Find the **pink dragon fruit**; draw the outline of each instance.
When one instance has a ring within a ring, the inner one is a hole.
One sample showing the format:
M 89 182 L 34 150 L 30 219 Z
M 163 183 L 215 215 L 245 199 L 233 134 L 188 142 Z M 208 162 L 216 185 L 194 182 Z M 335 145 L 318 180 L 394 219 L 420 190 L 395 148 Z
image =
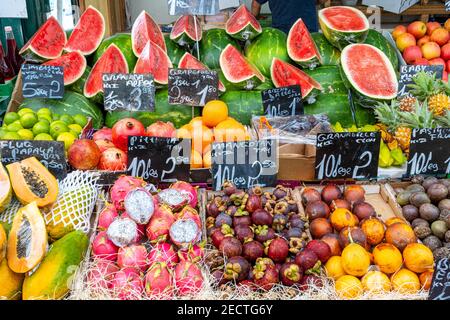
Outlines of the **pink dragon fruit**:
M 135 269 L 131 268 L 125 268 L 115 273 L 112 283 L 111 287 L 117 295 L 121 300 L 137 300 L 141 298 L 143 292 L 144 286 L 143 282 L 139 273 Z
M 173 279 L 171 274 L 166 264 L 161 262 L 157 262 L 152 265 L 147 272 L 145 279 L 145 291 L 148 296 L 155 299 L 155 295 L 165 299 L 173 297 Z
M 143 225 L 137 224 L 137 236 L 132 243 L 140 243 L 144 240 L 146 228 L 146 225 Z M 120 216 L 123 218 L 128 218 L 132 220 L 126 211 Z
M 180 261 L 189 261 L 194 263 L 198 262 L 202 260 L 204 256 L 204 248 L 198 245 L 194 245 L 186 250 L 182 250 L 178 251 L 178 254 Z
M 202 224 L 200 216 L 198 213 L 198 211 L 192 207 L 188 205 L 175 215 L 176 220 L 183 219 L 190 219 L 194 220 L 200 230 L 202 229 Z
M 187 194 L 174 189 L 166 189 L 161 191 L 157 194 L 158 202 L 161 203 L 168 205 L 174 212 L 179 210 L 189 203 L 189 198 Z
M 108 228 L 107 233 L 108 237 L 116 246 L 120 247 L 124 247 L 133 243 L 138 237 L 138 228 L 135 222 L 129 218 L 125 217 L 118 217 L 112 222 Z
M 119 249 L 108 237 L 106 231 L 100 231 L 94 239 L 92 246 L 93 255 L 99 258 L 105 259 L 106 260 L 115 262 L 117 259 L 117 254 Z
M 193 219 L 179 219 L 173 223 L 171 227 L 169 232 L 171 241 L 180 249 L 186 249 L 195 244 L 200 240 L 202 233 L 197 224 Z
M 93 262 L 93 265 L 88 275 L 89 284 L 90 283 L 94 289 L 107 289 L 112 286 L 111 282 L 114 277 L 115 273 L 120 270 L 118 266 L 114 263 L 108 260 L 103 259 L 99 259 L 95 258 Z
M 189 201 L 189 205 L 192 207 L 197 207 L 198 205 L 198 200 L 197 189 L 190 184 L 186 182 L 182 181 L 178 181 L 176 182 L 170 186 L 170 189 L 174 189 L 179 191 L 188 195 Z
M 110 191 L 111 200 L 116 209 L 120 211 L 124 211 L 124 201 L 127 194 L 132 190 L 136 188 L 146 186 L 146 182 L 140 178 L 136 178 L 131 176 L 121 175 L 115 182 Z
M 119 249 L 118 254 L 117 263 L 120 268 L 125 268 L 130 267 L 134 268 L 143 272 L 148 268 L 148 262 L 147 258 L 148 254 L 147 249 L 142 245 L 132 245 L 125 247 Z
M 101 212 L 99 216 L 98 225 L 98 229 L 103 231 L 108 229 L 109 226 L 112 222 L 118 215 L 116 208 L 111 204 L 107 204 L 103 210 Z
M 163 243 L 159 243 L 154 246 L 150 251 L 148 257 L 149 264 L 150 266 L 154 263 L 160 262 L 165 263 L 169 268 L 173 268 L 179 261 L 179 258 L 174 248 L 171 244 L 165 242 Z
M 175 222 L 175 218 L 171 210 L 167 205 L 162 204 L 157 206 L 155 212 L 146 228 L 146 234 L 148 238 L 151 243 L 165 242 L 168 238 L 171 225 Z
M 130 218 L 134 220 L 138 224 L 147 224 L 154 213 L 155 208 L 154 204 L 153 197 L 148 191 L 143 188 L 137 188 L 130 191 L 126 196 L 124 202 L 124 207 Z
M 200 291 L 203 285 L 204 280 L 200 268 L 197 264 L 187 261 L 181 261 L 175 268 L 174 273 L 175 285 L 179 296 L 184 296 L 194 294 Z

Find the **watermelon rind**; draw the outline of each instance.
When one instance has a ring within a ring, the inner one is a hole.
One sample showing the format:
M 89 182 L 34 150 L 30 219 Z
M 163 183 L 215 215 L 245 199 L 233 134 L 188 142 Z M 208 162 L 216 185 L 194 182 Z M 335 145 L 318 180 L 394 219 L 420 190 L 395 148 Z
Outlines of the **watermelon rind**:
M 243 41 L 251 40 L 258 36 L 262 32 L 262 28 L 260 24 L 256 19 L 250 12 L 243 3 L 230 17 L 226 23 L 225 29 L 228 34 L 232 37 L 238 40 Z M 243 24 L 242 20 L 246 20 Z
M 164 51 L 166 51 L 166 46 L 162 32 L 159 26 L 149 14 L 144 10 L 143 10 L 136 19 L 133 24 L 131 32 L 132 48 L 134 55 L 139 58 L 146 44 L 150 40 L 156 44 Z M 148 35 L 148 28 L 150 28 L 151 33 Z M 141 29 L 144 28 L 144 30 Z
M 335 124 L 337 122 L 341 123 L 343 126 L 348 127 L 352 126 L 354 123 L 352 111 L 348 96 L 348 92 L 340 93 L 325 94 L 321 94 L 317 95 L 315 102 L 311 104 L 304 104 L 304 113 L 308 115 L 323 114 L 327 115 L 331 124 Z
M 365 14 L 356 8 L 344 6 L 333 6 L 327 8 L 321 9 L 318 14 L 320 27 L 324 35 L 331 44 L 341 50 L 349 44 L 360 43 L 364 42 L 367 36 L 369 28 L 369 23 L 367 18 Z M 339 30 L 331 25 L 330 21 L 328 21 L 324 15 L 327 10 L 338 10 L 336 9 L 350 10 L 357 14 L 361 18 L 364 23 L 364 27 L 359 30 Z
M 78 51 L 70 52 L 63 55 L 58 58 L 43 63 L 43 65 L 62 66 L 64 74 L 64 85 L 67 86 L 72 84 L 79 80 L 82 76 L 86 70 L 87 66 L 86 58 Z
M 126 58 L 129 70 L 133 70 L 136 63 L 137 59 L 133 52 L 132 47 L 131 34 L 127 33 L 118 33 L 114 35 L 103 40 L 98 48 L 94 54 L 92 60 L 92 65 L 96 63 L 101 56 L 111 44 L 115 44 L 120 50 Z
M 168 81 L 168 75 L 169 69 L 173 67 L 172 63 L 169 58 L 166 52 L 162 50 L 159 46 L 155 44 L 151 41 L 148 42 L 137 62 L 134 69 L 134 73 L 141 74 L 152 74 L 154 78 L 155 84 L 159 86 L 163 86 L 167 85 Z M 150 61 L 150 58 L 152 58 L 158 62 L 164 63 L 162 60 L 166 60 L 167 66 L 156 65 L 155 61 Z
M 348 94 L 348 89 L 345 84 L 341 77 L 340 70 L 338 66 L 322 66 L 312 70 L 307 69 L 303 71 L 318 82 L 321 86 L 323 90 L 319 95 L 336 94 Z
M 330 44 L 323 34 L 323 33 L 316 32 L 310 34 L 313 39 L 319 52 L 322 59 L 322 66 L 329 66 L 334 65 L 336 66 L 340 64 L 340 60 L 341 52 L 337 48 Z
M 273 57 L 275 57 L 284 61 L 288 62 L 290 61 L 286 44 L 287 40 L 287 37 L 285 33 L 275 28 L 265 28 L 260 35 L 245 48 L 245 55 L 247 60 L 257 67 L 265 77 L 270 77 L 270 69 Z
M 38 30 L 28 42 L 22 48 L 19 53 L 26 61 L 40 63 L 49 60 L 58 58 L 62 53 L 67 40 L 66 34 L 63 29 L 55 18 L 52 15 Z M 56 30 L 48 30 L 53 27 Z
M 259 86 L 265 79 L 264 75 L 242 55 L 242 53 L 236 49 L 233 45 L 230 44 L 225 47 L 220 56 L 220 65 L 224 75 L 226 79 L 230 82 L 235 86 L 241 89 L 247 90 L 251 90 Z M 234 61 L 227 61 L 226 56 L 228 54 L 234 54 Z M 239 71 L 246 71 L 246 73 L 242 75 L 235 74 Z
M 220 68 L 220 55 L 223 50 L 228 44 L 232 44 L 236 49 L 241 50 L 240 46 L 236 40 L 228 35 L 224 29 L 217 28 L 213 28 L 208 30 L 204 32 L 202 39 L 200 43 L 200 58 L 203 63 L 211 69 L 215 69 Z
M 195 16 L 190 16 L 186 15 L 178 18 L 174 25 L 170 34 L 170 39 L 179 45 L 184 47 L 189 46 L 196 42 L 202 41 L 202 29 L 200 20 Z M 192 28 L 192 30 L 189 29 Z
M 251 120 L 253 116 L 260 116 L 264 114 L 264 108 L 262 102 L 262 97 L 260 91 L 228 91 L 221 96 L 221 100 L 227 104 L 229 116 L 235 119 L 244 125 L 251 125 Z
M 366 39 L 363 43 L 372 45 L 385 53 L 391 62 L 395 70 L 399 70 L 399 63 L 397 54 L 397 50 L 383 35 L 383 34 L 373 29 L 369 29 L 368 34 Z
M 313 69 L 317 67 L 322 64 L 322 59 L 318 49 L 306 26 L 301 18 L 299 18 L 290 29 L 287 39 L 287 51 L 290 58 L 303 68 Z M 301 39 L 298 38 L 300 35 Z
M 174 68 L 178 67 L 179 62 L 182 57 L 186 52 L 186 50 L 178 45 L 174 42 L 170 40 L 170 36 L 165 34 L 164 39 L 165 37 L 166 48 L 167 54 L 172 63 Z
M 69 52 L 78 51 L 87 56 L 95 52 L 101 43 L 105 34 L 106 29 L 104 17 L 103 17 L 102 13 L 92 6 L 89 6 L 81 16 L 77 24 L 73 30 L 65 46 L 64 50 Z

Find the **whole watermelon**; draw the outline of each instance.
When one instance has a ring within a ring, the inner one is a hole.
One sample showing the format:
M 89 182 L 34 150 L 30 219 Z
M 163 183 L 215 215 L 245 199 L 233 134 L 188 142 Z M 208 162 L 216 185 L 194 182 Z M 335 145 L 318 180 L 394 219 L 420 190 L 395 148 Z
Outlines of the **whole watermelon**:
M 174 41 L 170 40 L 170 35 L 165 35 L 165 42 L 167 50 L 167 53 L 175 69 L 177 67 L 181 58 L 186 52 L 186 50 L 176 44 Z
M 228 112 L 230 116 L 234 118 L 238 121 L 245 125 L 250 125 L 252 116 L 259 116 L 264 114 L 261 93 L 260 91 L 228 91 L 219 98 L 226 103 L 228 107 Z
M 219 64 L 220 55 L 223 49 L 230 43 L 239 50 L 241 49 L 237 41 L 229 36 L 224 29 L 214 28 L 208 30 L 203 33 L 202 39 L 200 43 L 200 60 L 207 66 L 211 69 L 216 69 L 220 68 L 220 62 Z
M 321 114 L 327 114 L 329 118 L 331 124 L 335 124 L 336 122 L 340 122 L 342 126 L 348 127 L 354 125 L 352 110 L 349 101 L 348 94 L 344 93 L 337 93 L 333 94 L 321 94 L 316 97 L 316 101 L 312 104 L 304 104 L 304 113 L 308 115 Z
M 284 61 L 289 62 L 290 60 L 287 50 L 287 37 L 285 33 L 275 28 L 265 28 L 259 36 L 255 39 L 254 39 L 250 45 L 246 47 L 245 54 L 247 59 L 261 71 L 266 77 L 270 77 L 270 70 L 273 58 L 277 58 Z
M 326 66 L 329 65 L 339 65 L 340 61 L 340 55 L 341 55 L 340 51 L 328 42 L 328 41 L 322 33 L 316 32 L 315 33 L 311 33 L 311 35 L 314 41 L 321 56 L 322 60 L 322 65 Z
M 330 65 L 326 66 L 322 66 L 312 70 L 306 69 L 303 71 L 310 76 L 315 80 L 321 84 L 323 91 L 319 95 L 339 93 L 347 94 L 348 90 L 343 80 L 342 80 L 339 67 Z
M 394 68 L 394 70 L 398 70 L 399 68 L 399 64 L 398 60 L 397 51 L 381 33 L 375 30 L 371 29 L 370 28 L 366 39 L 364 42 L 365 44 L 369 44 L 379 49 L 385 53 L 391 62 Z
M 132 48 L 131 35 L 127 33 L 118 33 L 108 38 L 104 39 L 95 53 L 94 52 L 92 64 L 93 66 L 104 52 L 111 44 L 115 44 L 122 52 L 127 60 L 129 71 L 132 72 L 137 61 L 137 59 L 133 52 Z

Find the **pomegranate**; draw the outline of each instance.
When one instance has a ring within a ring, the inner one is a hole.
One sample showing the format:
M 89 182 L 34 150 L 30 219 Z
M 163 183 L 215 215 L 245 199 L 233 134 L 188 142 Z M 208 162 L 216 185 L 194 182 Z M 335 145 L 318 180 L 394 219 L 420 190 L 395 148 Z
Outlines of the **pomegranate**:
M 318 257 L 314 251 L 305 248 L 305 249 L 298 253 L 295 258 L 294 262 L 298 265 L 305 271 L 309 270 L 310 269 L 318 267 L 319 258 Z
M 157 295 L 162 295 L 166 299 L 173 295 L 173 279 L 171 274 L 166 264 L 165 263 L 157 262 L 152 265 L 147 272 L 145 278 L 145 293 L 151 297 Z
M 232 280 L 238 282 L 242 281 L 247 278 L 251 267 L 250 263 L 243 257 L 241 256 L 234 256 L 229 259 L 226 264 L 225 267 L 223 275 L 226 280 Z
M 264 246 L 260 242 L 253 240 L 246 242 L 243 245 L 242 254 L 244 258 L 251 262 L 255 262 L 258 258 L 263 257 L 264 253 Z
M 320 201 L 314 201 L 309 203 L 306 207 L 305 211 L 308 216 L 310 221 L 311 221 L 317 218 L 328 218 L 329 214 L 330 214 L 330 210 L 328 206 L 325 202 L 318 200 Z
M 68 160 L 70 165 L 76 169 L 81 170 L 91 170 L 96 168 L 99 163 L 101 155 L 100 151 L 97 145 L 94 141 L 87 139 L 79 139 L 74 142 L 70 147 L 68 151 Z
M 112 141 L 112 129 L 110 128 L 105 127 L 95 132 L 92 139 L 95 141 L 100 140 L 105 140 Z
M 105 231 L 101 231 L 95 237 L 92 245 L 92 249 L 94 256 L 110 261 L 116 261 L 119 248 L 110 240 L 109 239 Z
M 285 239 L 278 237 L 279 238 L 272 239 L 266 246 L 266 255 L 275 262 L 278 263 L 284 262 L 289 254 L 289 244 Z
M 98 165 L 98 170 L 117 171 L 123 171 L 127 170 L 128 162 L 127 154 L 121 150 L 117 148 L 109 148 L 102 152 Z
M 160 262 L 166 264 L 169 268 L 173 268 L 179 261 L 179 257 L 178 257 L 177 253 L 172 245 L 164 242 L 165 243 L 159 243 L 154 246 L 150 251 L 148 255 L 148 260 L 150 267 L 154 263 Z
M 176 137 L 176 129 L 172 123 L 170 122 L 166 122 L 158 121 L 154 123 L 147 127 L 146 132 L 147 135 L 153 137 L 169 138 L 173 138 Z
M 263 243 L 267 241 L 275 238 L 275 233 L 274 229 L 270 228 L 266 225 L 262 226 L 258 226 L 256 227 L 254 232 L 255 234 L 255 239 L 260 242 Z
M 182 250 L 178 251 L 178 254 L 180 261 L 189 261 L 195 263 L 201 261 L 203 258 L 205 253 L 203 247 L 202 247 L 198 245 L 194 245 L 187 250 Z
M 192 294 L 199 292 L 203 285 L 203 276 L 200 268 L 197 264 L 187 261 L 182 261 L 175 267 L 174 274 L 175 285 L 180 296 L 184 296 Z
M 240 256 L 242 252 L 242 246 L 241 242 L 237 239 L 233 237 L 225 237 L 221 242 L 219 248 L 219 252 L 220 250 L 223 254 L 223 255 L 229 258 L 233 257 L 234 256 Z
M 175 221 L 175 217 L 169 207 L 163 204 L 157 206 L 154 213 L 146 227 L 146 233 L 147 237 L 151 243 L 165 242 L 169 236 L 169 232 L 170 228 Z
M 190 184 L 186 182 L 182 181 L 178 181 L 176 182 L 170 186 L 170 189 L 173 189 L 178 191 L 188 196 L 189 201 L 189 205 L 194 208 L 198 206 L 198 201 L 197 188 L 194 187 Z
M 110 190 L 110 194 L 112 202 L 116 209 L 122 211 L 124 210 L 124 200 L 128 192 L 138 187 L 142 187 L 147 184 L 141 179 L 130 176 L 122 175 L 116 180 L 114 184 Z
M 273 219 L 272 215 L 265 210 L 261 209 L 259 209 L 254 212 L 253 212 L 251 216 L 253 224 L 258 225 L 272 225 Z
M 283 284 L 283 285 L 290 286 L 297 284 L 300 284 L 303 274 L 301 267 L 300 267 L 296 264 L 292 262 L 285 262 L 281 267 L 279 272 L 280 276 L 280 279 Z
M 106 150 L 111 148 L 115 148 L 115 146 L 112 142 L 112 141 L 107 140 L 104 139 L 100 140 L 96 140 L 95 143 L 99 149 L 100 151 L 100 153 L 102 153 Z
M 135 268 L 138 270 L 143 271 L 147 270 L 148 264 L 147 258 L 148 254 L 147 249 L 142 245 L 133 245 L 125 247 L 119 249 L 117 263 L 120 268 L 124 268 L 128 267 Z
M 143 282 L 140 276 L 135 269 L 131 268 L 126 268 L 116 272 L 112 281 L 112 288 L 121 300 L 137 300 L 141 297 L 143 290 Z
M 112 141 L 116 147 L 126 152 L 128 151 L 128 136 L 145 136 L 145 128 L 141 122 L 132 118 L 125 118 L 120 120 L 113 126 L 112 131 Z
M 325 203 L 329 205 L 334 200 L 336 200 L 342 198 L 342 194 L 341 189 L 337 186 L 333 184 L 329 184 L 323 188 L 321 193 L 322 199 Z
M 306 205 L 311 202 L 321 200 L 321 195 L 319 191 L 313 188 L 307 187 L 305 188 L 304 188 L 301 196 L 303 205 Z
M 109 225 L 111 224 L 114 219 L 118 217 L 118 214 L 116 208 L 111 204 L 107 204 L 104 209 L 100 212 L 98 222 L 98 229 L 103 231 L 108 229 Z
M 252 272 L 255 284 L 262 289 L 267 291 L 270 290 L 273 286 L 279 282 L 279 273 L 274 263 L 271 259 L 267 258 L 258 258 Z
M 319 240 L 311 240 L 306 246 L 306 248 L 312 250 L 317 256 L 322 263 L 325 263 L 331 256 L 331 250 L 327 243 L 323 241 Z

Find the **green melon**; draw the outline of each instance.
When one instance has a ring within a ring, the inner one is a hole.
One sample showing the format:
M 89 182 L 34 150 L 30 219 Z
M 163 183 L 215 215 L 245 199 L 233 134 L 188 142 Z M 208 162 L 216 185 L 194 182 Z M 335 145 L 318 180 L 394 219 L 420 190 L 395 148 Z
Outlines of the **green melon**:
M 340 61 L 340 55 L 341 55 L 340 51 L 328 42 L 328 41 L 322 33 L 317 32 L 315 33 L 311 33 L 311 35 L 316 45 L 322 59 L 322 65 L 326 66 L 329 65 L 339 65 Z
M 391 62 L 395 70 L 399 70 L 399 63 L 397 53 L 397 49 L 393 47 L 389 41 L 379 32 L 375 30 L 371 29 L 368 32 L 367 38 L 364 42 L 365 44 L 369 44 L 379 49 L 385 53 Z
M 234 118 L 238 121 L 245 125 L 250 125 L 251 123 L 252 116 L 259 116 L 264 114 L 261 93 L 260 91 L 228 91 L 219 98 L 226 103 L 228 107 L 229 116 Z
M 228 44 L 232 44 L 236 49 L 241 50 L 240 46 L 237 41 L 228 35 L 224 29 L 217 28 L 213 28 L 204 32 L 202 39 L 200 43 L 200 60 L 207 66 L 211 69 L 216 69 L 220 68 L 220 55 L 222 51 Z
M 187 51 L 181 47 L 171 40 L 169 35 L 167 35 L 163 38 L 165 38 L 165 42 L 166 46 L 167 54 L 172 63 L 174 68 L 177 68 L 180 60 L 182 57 Z
M 136 63 L 137 59 L 133 52 L 132 46 L 131 35 L 127 33 L 119 33 L 103 40 L 99 47 L 94 54 L 93 59 L 92 65 L 94 65 L 104 52 L 108 48 L 110 44 L 115 44 L 121 51 L 124 55 L 127 61 L 129 70 L 133 70 Z

